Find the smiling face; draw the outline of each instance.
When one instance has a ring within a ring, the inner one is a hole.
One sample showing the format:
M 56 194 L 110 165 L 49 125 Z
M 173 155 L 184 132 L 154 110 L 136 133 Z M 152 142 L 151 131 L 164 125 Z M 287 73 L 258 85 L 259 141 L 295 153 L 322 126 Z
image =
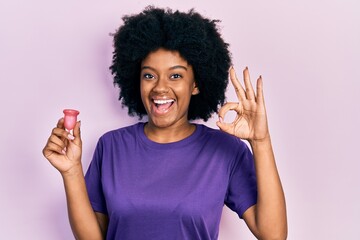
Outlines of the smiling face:
M 141 98 L 149 118 L 149 123 L 154 127 L 160 127 L 160 128 L 181 126 L 188 123 L 187 115 L 191 96 L 198 93 L 198 89 L 195 84 L 192 66 L 183 58 L 180 55 L 177 51 L 171 51 L 161 48 L 153 52 L 149 53 L 147 57 L 141 63 L 140 84 Z

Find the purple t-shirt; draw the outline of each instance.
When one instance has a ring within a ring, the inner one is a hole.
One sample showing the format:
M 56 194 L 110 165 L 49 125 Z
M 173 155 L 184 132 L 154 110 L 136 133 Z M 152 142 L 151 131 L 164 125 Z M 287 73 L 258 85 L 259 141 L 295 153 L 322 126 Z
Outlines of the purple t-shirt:
M 144 123 L 139 123 L 131 126 L 108 132 L 101 137 L 97 145 L 93 159 L 85 176 L 89 197 L 94 211 L 103 213 L 109 216 L 107 239 L 135 240 L 139 239 L 143 240 L 194 239 L 218 239 L 219 224 L 224 203 L 241 217 L 244 212 L 257 201 L 257 190 L 255 172 L 252 154 L 244 142 L 237 138 L 217 130 L 196 123 L 196 131 L 188 137 L 178 142 L 162 144 L 149 140 L 144 133 Z

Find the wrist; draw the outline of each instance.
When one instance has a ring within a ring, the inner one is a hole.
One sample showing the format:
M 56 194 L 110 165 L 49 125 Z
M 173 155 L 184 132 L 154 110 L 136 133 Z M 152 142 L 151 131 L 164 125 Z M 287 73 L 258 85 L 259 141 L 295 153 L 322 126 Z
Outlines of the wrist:
M 80 176 L 84 177 L 82 176 L 84 176 L 83 169 L 81 163 L 79 163 L 77 164 L 66 171 L 62 172 L 61 173 L 62 177 L 65 179 L 72 178 Z
M 253 149 L 256 148 L 270 148 L 268 147 L 272 148 L 270 135 L 267 135 L 267 136 L 261 139 L 257 139 L 249 140 L 249 142 L 251 146 Z

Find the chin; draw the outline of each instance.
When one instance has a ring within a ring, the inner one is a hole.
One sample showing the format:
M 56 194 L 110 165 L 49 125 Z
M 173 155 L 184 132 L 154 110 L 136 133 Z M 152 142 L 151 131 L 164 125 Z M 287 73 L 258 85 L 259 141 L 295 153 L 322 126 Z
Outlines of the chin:
M 149 117 L 149 123 L 150 121 L 152 125 L 159 128 L 164 128 L 172 126 L 174 123 L 175 125 L 175 121 L 174 121 L 170 119 L 163 118 L 162 120 L 161 118 L 151 119 Z

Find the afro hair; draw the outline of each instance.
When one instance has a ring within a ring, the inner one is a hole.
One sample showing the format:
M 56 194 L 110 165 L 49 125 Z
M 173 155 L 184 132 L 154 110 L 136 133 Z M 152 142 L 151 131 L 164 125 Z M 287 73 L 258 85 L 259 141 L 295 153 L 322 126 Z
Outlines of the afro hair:
M 140 69 L 141 63 L 149 53 L 161 48 L 173 51 L 177 51 L 193 68 L 195 81 L 200 93 L 191 97 L 188 112 L 188 120 L 202 119 L 206 121 L 211 117 L 212 113 L 217 112 L 219 105 L 224 104 L 225 98 L 225 92 L 228 82 L 228 71 L 231 64 L 230 54 L 228 50 L 228 44 L 223 41 L 218 31 L 217 24 L 218 20 L 212 20 L 205 18 L 193 10 L 193 9 L 186 13 L 177 11 L 174 12 L 170 9 L 162 9 L 149 6 L 139 14 L 126 16 L 122 17 L 124 24 L 114 33 L 114 45 L 113 60 L 110 69 L 114 78 L 114 84 L 120 88 L 120 93 L 119 98 L 122 102 L 122 106 L 128 107 L 128 114 L 131 116 L 137 115 L 140 119 L 147 114 L 141 99 L 140 90 Z

